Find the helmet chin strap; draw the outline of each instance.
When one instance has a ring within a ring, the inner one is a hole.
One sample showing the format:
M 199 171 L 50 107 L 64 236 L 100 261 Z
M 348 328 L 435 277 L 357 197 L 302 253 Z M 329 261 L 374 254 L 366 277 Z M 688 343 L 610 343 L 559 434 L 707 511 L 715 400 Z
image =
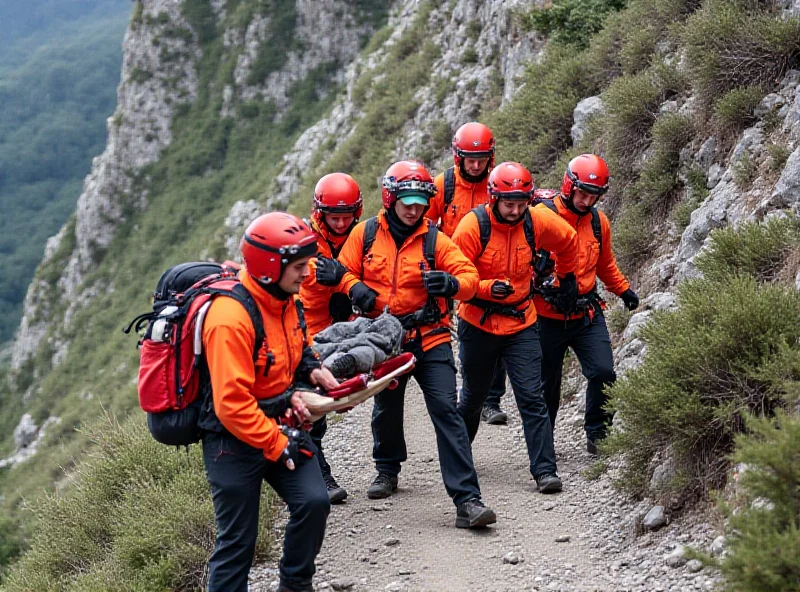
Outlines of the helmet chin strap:
M 568 197 L 561 195 L 562 201 L 568 210 L 580 217 L 585 215 L 590 212 L 591 208 L 585 212 L 579 210 L 575 207 L 573 203 L 572 196 Z

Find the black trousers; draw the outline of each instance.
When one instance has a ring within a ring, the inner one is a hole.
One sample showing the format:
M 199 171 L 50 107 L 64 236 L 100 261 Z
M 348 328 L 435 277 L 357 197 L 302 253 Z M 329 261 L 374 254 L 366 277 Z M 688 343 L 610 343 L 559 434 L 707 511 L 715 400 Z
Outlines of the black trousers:
M 326 523 L 330 508 L 326 487 L 320 472 L 319 465 L 313 458 L 299 464 L 294 471 L 288 470 L 283 464 L 273 463 L 265 459 L 261 450 L 249 446 L 228 433 L 206 433 L 203 439 L 203 455 L 206 474 L 211 487 L 217 530 L 216 546 L 209 561 L 209 592 L 246 592 L 248 574 L 252 565 L 257 535 L 261 485 L 265 480 L 287 504 L 290 516 L 285 532 L 283 553 L 280 563 L 280 581 L 290 589 L 304 592 L 312 590 L 312 579 L 315 572 L 315 560 L 324 539 Z
M 465 420 L 470 440 L 474 439 L 480 424 L 480 414 L 489 392 L 495 368 L 502 364 L 507 372 L 521 417 L 530 463 L 530 472 L 535 477 L 548 473 L 556 473 L 556 465 L 552 430 L 541 384 L 540 370 L 542 358 L 537 328 L 534 324 L 512 335 L 496 335 L 485 331 L 461 319 L 457 327 L 463 365 L 462 397 L 459 403 L 459 412 Z
M 377 471 L 397 476 L 401 469 L 401 463 L 408 459 L 403 429 L 404 397 L 409 377 L 413 376 L 422 390 L 426 406 L 435 430 L 441 471 L 446 491 L 456 505 L 480 496 L 478 478 L 474 466 L 467 430 L 457 410 L 456 391 L 456 370 L 452 349 L 449 343 L 439 345 L 423 353 L 416 342 L 410 342 L 405 349 L 416 356 L 417 362 L 413 372 L 400 378 L 398 386 L 393 390 L 384 390 L 375 397 L 372 417 L 373 455 Z
M 485 401 L 484 405 L 488 407 L 500 407 L 501 400 L 506 391 L 506 383 L 507 373 L 502 361 L 497 364 L 489 389 L 488 395 Z M 460 354 L 460 358 L 463 368 L 463 359 Z
M 327 431 L 327 416 L 324 416 L 313 423 L 309 434 L 312 440 L 317 447 L 318 451 L 316 456 L 323 477 L 331 475 L 331 467 L 325 458 L 322 445 L 322 441 Z
M 582 373 L 588 381 L 586 393 L 586 406 L 584 428 L 588 438 L 599 441 L 605 437 L 612 418 L 606 407 L 608 399 L 605 389 L 616 381 L 616 375 L 613 368 L 613 358 L 610 338 L 604 316 L 598 313 L 590 324 L 588 317 L 567 321 L 539 317 L 540 336 L 543 355 L 542 372 L 545 396 L 552 425 L 555 426 L 560 400 L 562 377 L 562 365 L 567 348 L 572 348 L 581 366 Z

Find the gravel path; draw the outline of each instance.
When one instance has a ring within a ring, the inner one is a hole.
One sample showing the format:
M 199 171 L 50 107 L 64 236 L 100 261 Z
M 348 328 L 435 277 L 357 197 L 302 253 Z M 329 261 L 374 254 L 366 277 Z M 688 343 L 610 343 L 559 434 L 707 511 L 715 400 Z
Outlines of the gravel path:
M 455 509 L 441 482 L 434 432 L 416 383 L 412 380 L 407 391 L 405 430 L 410 459 L 404 464 L 397 493 L 387 500 L 368 500 L 365 493 L 375 474 L 371 459 L 370 402 L 354 410 L 329 427 L 325 442 L 327 456 L 337 479 L 349 492 L 347 503 L 332 507 L 324 546 L 317 562 L 316 590 L 385 591 L 507 591 L 530 590 L 555 591 L 679 591 L 712 590 L 720 583 L 717 575 L 680 555 L 682 545 L 706 549 L 716 534 L 699 513 L 684 516 L 658 531 L 641 533 L 641 519 L 653 504 L 631 500 L 613 488 L 607 474 L 591 482 L 583 474 L 596 460 L 585 452 L 580 396 L 562 407 L 556 432 L 557 460 L 565 491 L 547 496 L 538 493 L 530 475 L 520 421 L 510 394 L 502 400 L 509 415 L 509 426 L 481 425 L 473 449 L 484 501 L 498 513 L 498 524 L 479 532 L 454 528 Z M 277 589 L 276 562 L 252 568 L 251 592 L 264 592 Z M 275 539 L 283 537 L 278 526 Z

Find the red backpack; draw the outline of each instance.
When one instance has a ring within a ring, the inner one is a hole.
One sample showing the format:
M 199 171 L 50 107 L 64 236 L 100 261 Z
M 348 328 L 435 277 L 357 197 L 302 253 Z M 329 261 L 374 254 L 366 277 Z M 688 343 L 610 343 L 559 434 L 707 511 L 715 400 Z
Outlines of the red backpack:
M 137 334 L 144 328 L 144 333 L 138 344 L 140 352 L 140 364 L 138 378 L 138 395 L 141 408 L 147 413 L 148 428 L 156 441 L 169 445 L 187 446 L 200 440 L 198 424 L 203 401 L 210 392 L 210 381 L 203 354 L 202 333 L 205 316 L 213 300 L 220 296 L 233 298 L 247 310 L 255 329 L 254 363 L 265 338 L 264 324 L 256 302 L 236 277 L 238 266 L 232 263 L 190 262 L 170 267 L 160 278 L 153 296 L 153 310 L 135 318 L 123 332 L 128 333 L 133 329 Z

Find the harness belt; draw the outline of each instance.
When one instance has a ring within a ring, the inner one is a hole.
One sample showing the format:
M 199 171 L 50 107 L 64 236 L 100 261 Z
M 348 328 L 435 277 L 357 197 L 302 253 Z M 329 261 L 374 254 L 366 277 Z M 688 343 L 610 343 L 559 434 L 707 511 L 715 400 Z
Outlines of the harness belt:
M 479 322 L 482 327 L 490 315 L 497 314 L 509 317 L 514 318 L 520 321 L 524 321 L 527 309 L 531 306 L 531 295 L 530 293 L 522 299 L 514 303 L 500 303 L 493 301 L 476 298 L 472 298 L 465 303 L 476 306 L 484 310 Z M 518 307 L 523 304 L 526 304 L 522 309 Z

